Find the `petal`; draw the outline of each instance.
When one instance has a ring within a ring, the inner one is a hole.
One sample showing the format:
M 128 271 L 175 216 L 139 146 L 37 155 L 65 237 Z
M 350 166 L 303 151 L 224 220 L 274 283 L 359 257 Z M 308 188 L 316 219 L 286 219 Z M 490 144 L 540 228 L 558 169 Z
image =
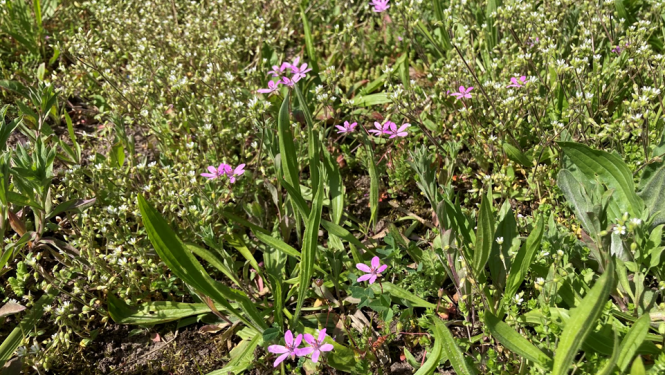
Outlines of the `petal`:
M 377 277 L 377 276 L 372 274 L 370 280 L 369 279 L 369 284 L 373 284 L 376 281 Z
M 384 264 L 385 265 L 382 265 L 378 268 L 376 272 L 379 273 L 380 273 L 384 272 L 387 268 L 388 266 Z
M 324 352 L 331 351 L 335 348 L 334 347 L 332 344 L 325 344 L 321 346 L 320 345 L 319 350 Z
M 199 174 L 203 177 L 205 177 L 209 179 L 213 179 L 217 178 L 217 175 L 215 174 L 203 173 Z
M 304 335 L 304 341 L 308 343 L 308 344 L 313 346 L 316 345 L 316 341 L 314 337 L 310 334 L 306 333 Z
M 325 328 L 319 331 L 318 339 L 318 343 L 322 343 L 325 339 L 326 335 L 326 330 Z
M 245 172 L 244 168 L 246 164 L 245 165 L 244 163 L 239 165 L 234 169 L 233 174 L 236 175 L 241 175 Z
M 289 356 L 289 353 L 287 353 L 280 356 L 276 359 L 274 363 L 274 367 L 276 367 L 282 362 Z
M 522 83 L 526 82 L 526 76 L 522 76 L 521 75 L 520 80 Z
M 231 176 L 229 179 L 230 183 L 235 183 L 236 179 L 235 176 Z
M 335 125 L 336 128 L 340 130 L 340 132 L 346 132 L 347 129 L 343 126 L 339 125 Z
M 391 123 L 390 122 L 389 127 L 392 132 L 396 132 L 397 131 L 397 127 L 395 123 Z
M 210 173 L 214 174 L 218 171 L 217 170 L 216 168 L 212 166 L 208 166 L 207 168 Z
M 358 282 L 362 282 L 370 279 L 375 275 L 373 275 L 370 273 L 363 275 L 358 278 L 357 281 Z
M 397 134 L 393 134 L 388 138 L 391 139 L 392 139 L 398 136 Z
M 356 263 L 356 268 L 364 272 L 372 272 L 371 268 L 368 266 L 362 263 L 358 263 L 357 265 Z
M 372 269 L 375 269 L 379 267 L 380 265 L 380 260 L 378 256 L 374 256 L 371 261 L 371 265 Z
M 383 130 L 383 126 L 379 123 L 378 122 L 374 122 L 374 125 L 376 129 Z
M 399 133 L 406 131 L 404 130 L 411 126 L 409 125 L 411 124 L 406 123 L 402 125 L 397 131 L 397 132 L 401 132 Z
M 293 345 L 293 335 L 291 331 L 289 330 L 286 331 L 284 338 L 287 345 L 285 346 L 289 347 L 292 347 Z
M 475 88 L 473 87 L 469 87 L 466 92 L 468 93 Z
M 321 351 L 317 350 L 313 352 L 311 358 L 312 362 L 317 363 L 319 358 L 320 352 Z
M 347 121 L 345 121 L 344 124 L 344 128 L 349 128 L 350 126 L 349 122 Z
M 295 339 L 293 346 L 293 347 L 297 347 L 301 344 L 303 336 L 302 334 L 299 334 Z
M 357 125 L 357 122 L 355 122 L 350 125 L 350 130 L 353 131 Z
M 277 354 L 288 353 L 290 350 L 284 346 L 280 345 L 272 345 L 268 347 L 268 351 L 271 353 Z
M 402 133 L 397 133 L 396 136 L 403 137 L 409 136 L 408 135 L 408 133 L 406 132 L 400 132 Z
M 466 90 L 464 86 L 460 86 L 459 88 L 459 92 L 462 93 L 466 92 Z
M 302 357 L 300 356 L 305 356 L 313 352 L 314 350 L 314 348 L 310 347 L 307 347 L 303 348 L 299 348 L 294 350 L 294 352 L 297 356 Z

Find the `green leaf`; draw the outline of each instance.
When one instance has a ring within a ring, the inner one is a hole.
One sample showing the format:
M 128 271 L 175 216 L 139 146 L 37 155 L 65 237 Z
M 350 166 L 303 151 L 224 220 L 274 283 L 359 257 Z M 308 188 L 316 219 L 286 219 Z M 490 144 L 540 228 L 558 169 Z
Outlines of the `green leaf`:
M 370 286 L 372 290 L 375 294 L 381 294 L 381 292 L 389 294 L 392 297 L 404 300 L 409 302 L 411 306 L 415 307 L 432 308 L 432 309 L 436 308 L 436 305 L 426 301 L 403 289 L 389 282 L 382 282 L 382 285 L 375 283 Z
M 648 314 L 644 314 L 635 322 L 622 341 L 617 363 L 619 368 L 622 373 L 626 371 L 641 344 L 645 341 L 649 328 L 651 320 Z
M 525 167 L 533 167 L 532 161 L 521 151 L 516 147 L 508 143 L 503 143 L 502 147 L 508 158 L 513 161 Z
M 237 277 L 235 273 L 227 266 L 223 262 L 218 255 L 214 250 L 209 249 L 193 244 L 186 244 L 187 248 L 193 253 L 201 258 L 220 271 L 234 283 L 238 286 L 240 286 L 240 281 Z
M 640 356 L 638 356 L 633 362 L 631 369 L 630 375 L 644 375 L 646 374 L 646 370 L 644 366 L 644 364 Z
M 330 336 L 326 336 L 325 342 L 333 345 L 334 347 L 332 354 L 327 357 L 328 364 L 335 369 L 349 373 L 354 373 L 356 364 L 355 355 L 354 351 L 351 349 L 334 341 Z
M 364 95 L 360 95 L 353 98 L 353 106 L 365 107 L 382 104 L 390 103 L 391 101 L 386 92 L 380 92 L 374 94 Z
M 653 217 L 653 226 L 656 226 L 665 222 L 665 165 L 664 167 L 659 168 L 642 190 L 638 194 L 644 201 L 651 217 Z
M 549 370 L 551 365 L 552 359 L 540 350 L 507 324 L 489 312 L 485 312 L 485 322 L 493 337 L 508 349 L 532 362 L 540 367 L 544 370 Z
M 308 147 L 309 168 L 312 190 L 312 196 L 316 195 L 316 192 L 315 188 L 319 186 L 319 178 L 320 148 L 318 133 L 315 129 L 313 119 L 304 97 L 298 85 L 294 86 L 296 94 L 307 124 L 307 129 L 308 139 L 307 143 Z M 290 183 L 296 183 L 290 181 L 286 181 Z
M 57 206 L 48 214 L 47 218 L 52 218 L 59 214 L 63 212 L 70 211 L 75 211 L 79 213 L 92 206 L 96 201 L 96 197 L 91 199 L 73 199 L 62 203 Z
M 339 224 L 342 218 L 344 211 L 344 187 L 342 182 L 342 178 L 338 163 L 336 161 L 328 151 L 324 149 L 325 168 L 328 177 L 326 182 L 328 186 L 331 214 L 331 219 L 332 223 Z
M 29 90 L 23 85 L 20 82 L 16 81 L 4 80 L 0 80 L 0 87 L 10 91 L 12 91 L 24 97 L 29 99 Z
M 539 217 L 532 232 L 528 237 L 526 242 L 518 252 L 512 264 L 508 278 L 504 295 L 504 301 L 510 301 L 517 292 L 531 266 L 536 254 L 540 247 L 544 231 L 544 221 L 542 217 Z
M 434 342 L 433 349 L 428 358 L 415 374 L 416 375 L 433 375 L 435 372 L 444 354 L 444 347 L 445 335 L 444 331 L 447 330 L 444 323 L 437 317 L 432 318 L 434 325 L 432 326 L 434 338 Z
M 488 192 L 488 194 L 483 196 L 481 202 L 477 225 L 476 243 L 473 255 L 473 260 L 472 264 L 476 277 L 480 277 L 490 256 L 494 240 L 495 219 L 492 209 L 492 203 L 491 192 Z
M 58 288 L 50 288 L 50 290 L 39 298 L 30 311 L 21 321 L 18 326 L 11 331 L 11 332 L 0 345 L 0 369 L 10 359 L 23 340 L 25 334 L 31 332 L 36 326 L 39 320 L 43 315 L 44 306 L 51 304 L 58 293 Z
M 581 222 L 585 230 L 595 238 L 600 231 L 600 222 L 589 214 L 593 212 L 593 203 L 586 193 L 584 187 L 568 169 L 561 169 L 558 175 L 557 184 L 566 198 L 567 202 L 571 205 L 576 216 Z
M 254 235 L 263 243 L 288 255 L 300 259 L 302 254 L 297 250 L 284 242 L 280 239 L 271 236 L 260 232 L 254 232 L 253 230 Z
M 257 262 L 252 253 L 247 247 L 243 239 L 239 235 L 233 234 L 228 234 L 224 236 L 225 241 L 233 247 L 246 259 L 253 269 L 259 272 L 261 268 L 259 267 Z
M 318 73 L 318 68 L 316 50 L 314 46 L 313 38 L 311 32 L 310 26 L 304 9 L 301 5 L 300 12 L 301 20 L 303 24 L 303 28 L 305 39 L 305 44 L 308 56 L 310 60 L 310 65 L 314 74 Z
M 452 47 L 449 40 L 447 32 L 444 30 L 442 30 L 441 35 L 443 41 L 443 45 L 436 41 L 422 21 L 418 21 L 416 24 L 416 28 L 430 43 L 435 49 L 438 53 L 441 58 L 446 58 L 446 51 Z
M 376 225 L 378 217 L 379 201 L 379 178 L 376 167 L 374 153 L 371 146 L 370 146 L 369 142 L 365 142 L 365 148 L 367 153 L 368 161 L 368 167 L 370 178 L 370 208 L 371 214 L 370 221 L 369 225 Z
M 595 326 L 595 322 L 600 315 L 612 289 L 614 274 L 614 262 L 609 262 L 608 268 L 598 280 L 584 298 L 578 307 L 574 310 L 561 335 L 554 359 L 553 372 L 554 375 L 562 375 L 566 374 L 584 340 L 592 331 Z
M 231 314 L 237 317 L 244 323 L 260 332 L 267 328 L 267 323 L 252 301 L 242 292 L 230 288 L 213 280 L 194 256 L 185 246 L 158 211 L 154 208 L 139 194 L 139 206 L 146 231 L 150 240 L 154 247 L 156 252 L 173 273 L 200 293 L 211 298 L 215 302 L 221 305 Z M 233 308 L 228 300 L 235 300 L 239 305 L 242 313 Z
M 438 333 L 443 344 L 443 353 L 448 359 L 455 370 L 457 375 L 471 375 L 477 373 L 467 362 L 464 357 L 464 355 L 455 341 L 449 329 L 443 323 L 439 322 L 438 327 L 442 331 Z M 435 325 L 437 322 L 438 318 L 435 318 Z
M 611 356 L 599 371 L 596 375 L 613 375 L 616 371 L 616 367 L 617 359 L 619 352 L 619 340 L 615 330 L 613 331 L 614 335 L 613 348 Z
M 413 368 L 417 370 L 421 368 L 421 363 L 416 360 L 416 359 L 410 351 L 405 347 L 404 349 L 404 353 L 406 360 Z M 432 352 L 427 360 L 433 362 L 437 361 L 434 365 L 434 366 L 438 365 L 438 358 L 433 358 L 434 352 Z M 432 372 L 424 372 L 420 374 L 417 371 L 416 374 L 421 375 L 424 374 L 432 374 Z M 435 345 L 437 344 L 435 341 Z
M 222 368 L 209 373 L 206 375 L 217 375 L 240 374 L 249 368 L 254 361 L 255 358 L 254 353 L 259 344 L 262 342 L 262 335 L 257 333 L 250 339 L 242 340 L 235 348 L 231 350 L 230 355 L 231 360 Z
M 565 154 L 579 170 L 583 174 L 590 180 L 595 180 L 597 175 L 600 181 L 614 191 L 610 200 L 613 204 L 608 205 L 609 220 L 613 220 L 622 216 L 624 212 L 628 212 L 634 217 L 641 217 L 644 207 L 644 203 L 640 197 L 635 193 L 635 188 L 631 171 L 625 163 L 616 155 L 598 150 L 594 150 L 582 144 L 571 142 L 558 142 L 559 145 Z
M 295 190 L 300 195 L 299 176 L 299 172 L 296 148 L 294 143 L 294 139 L 289 118 L 289 97 L 287 93 L 279 111 L 278 123 L 279 143 L 279 147 L 281 159 L 282 173 L 285 179 Z
M 293 318 L 294 325 L 298 320 L 305 297 L 310 288 L 311 282 L 311 276 L 313 271 L 316 254 L 318 247 L 318 234 L 321 220 L 323 204 L 323 181 L 319 178 L 319 184 L 315 198 L 312 205 L 312 209 L 307 220 L 303 237 L 303 244 L 301 252 L 300 273 L 297 305 Z
M 118 324 L 141 325 L 150 325 L 166 323 L 190 316 L 211 313 L 210 307 L 203 303 L 183 303 L 167 301 L 162 301 L 145 303 L 136 308 L 132 308 L 123 301 L 112 294 L 109 294 L 107 300 L 109 313 L 112 319 Z M 218 309 L 223 309 L 219 305 Z

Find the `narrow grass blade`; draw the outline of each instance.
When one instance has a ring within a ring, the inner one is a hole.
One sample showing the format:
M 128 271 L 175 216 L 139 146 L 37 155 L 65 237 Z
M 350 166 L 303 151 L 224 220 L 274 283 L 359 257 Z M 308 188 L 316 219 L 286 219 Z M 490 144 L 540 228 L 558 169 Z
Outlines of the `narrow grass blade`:
M 594 328 L 595 322 L 600 315 L 610 293 L 613 285 L 614 271 L 614 262 L 610 262 L 607 269 L 588 293 L 576 309 L 567 323 L 561 335 L 554 359 L 553 372 L 554 375 L 562 375 L 566 374 L 584 340 Z
M 626 371 L 641 344 L 645 341 L 651 321 L 649 314 L 644 314 L 635 322 L 622 341 L 617 363 L 619 368 L 622 373 Z
M 224 307 L 229 313 L 238 317 L 242 322 L 260 332 L 267 328 L 267 324 L 263 316 L 258 310 L 255 305 L 244 293 L 230 288 L 213 280 L 194 256 L 185 246 L 158 211 L 153 208 L 143 197 L 139 196 L 139 206 L 144 224 L 150 240 L 154 247 L 156 252 L 173 273 L 196 290 Z M 227 300 L 235 300 L 240 306 L 242 313 L 232 307 Z
M 246 245 L 243 239 L 239 236 L 235 234 L 230 235 L 225 235 L 224 238 L 226 242 L 236 249 L 248 262 L 251 266 L 253 268 L 258 272 L 260 271 L 260 267 L 259 267 L 258 263 L 249 249 Z
M 442 359 L 444 348 L 444 331 L 446 328 L 444 323 L 438 318 L 434 317 L 433 319 L 434 323 L 433 327 L 434 341 L 433 350 L 429 357 L 425 362 L 418 370 L 414 375 L 433 375 Z
M 619 339 L 617 335 L 616 330 L 614 330 L 614 334 L 613 349 L 611 356 L 608 360 L 599 371 L 596 375 L 613 375 L 616 371 L 616 366 L 617 360 L 619 353 Z
M 280 108 L 278 120 L 279 147 L 281 158 L 282 172 L 284 179 L 300 193 L 299 180 L 299 170 L 296 149 L 290 123 L 289 112 L 289 96 L 287 93 Z
M 231 350 L 230 355 L 231 360 L 222 368 L 209 373 L 206 375 L 217 375 L 240 374 L 247 370 L 254 361 L 255 358 L 254 353 L 259 344 L 262 342 L 262 335 L 257 333 L 252 338 L 241 341 L 235 348 Z
M 323 193 L 322 180 L 319 180 L 319 184 L 315 198 L 312 205 L 312 209 L 307 220 L 301 253 L 300 271 L 298 297 L 296 310 L 293 316 L 293 320 L 294 325 L 298 320 L 306 294 L 310 287 L 311 283 L 311 277 L 314 266 L 318 244 L 318 234 L 321 220 L 323 204 Z
M 124 301 L 109 293 L 108 298 L 108 310 L 111 317 L 117 324 L 140 325 L 148 325 L 161 324 L 181 319 L 190 316 L 211 313 L 210 308 L 204 303 L 185 303 L 166 301 L 149 302 L 141 305 L 137 308 L 130 308 Z M 218 310 L 223 310 L 222 306 L 217 306 Z
M 338 163 L 333 158 L 331 154 L 327 150 L 323 150 L 324 154 L 325 166 L 328 178 L 327 182 L 329 193 L 331 216 L 331 221 L 336 224 L 339 224 L 343 216 L 344 204 L 344 187 L 342 182 L 342 178 Z
M 308 107 L 305 99 L 298 85 L 294 85 L 295 91 L 307 124 L 308 134 L 308 152 L 310 175 L 312 190 L 312 196 L 316 196 L 316 189 L 319 184 L 319 171 L 320 147 L 318 133 L 315 129 L 313 119 Z M 296 182 L 288 181 L 289 183 L 293 184 Z
M 379 178 L 378 173 L 376 167 L 374 154 L 369 142 L 365 142 L 365 148 L 368 155 L 368 166 L 370 178 L 370 212 L 371 210 L 370 225 L 376 225 L 378 216 L 379 206 Z
M 485 312 L 485 322 L 493 337 L 504 346 L 511 351 L 541 367 L 544 370 L 550 370 L 552 359 L 535 346 L 520 334 L 507 324 L 489 312 Z
M 300 12 L 301 20 L 303 24 L 303 28 L 305 39 L 305 44 L 307 52 L 309 59 L 309 63 L 312 69 L 313 73 L 317 74 L 319 70 L 317 61 L 318 61 L 309 22 L 304 9 L 301 5 Z
M 473 255 L 473 260 L 472 264 L 476 277 L 480 277 L 490 256 L 494 240 L 494 230 L 495 225 L 494 214 L 492 211 L 492 205 L 491 192 L 488 192 L 488 194 L 482 197 L 478 219 L 477 226 L 476 244 Z
M 375 284 L 371 285 L 373 292 L 377 294 L 385 293 L 389 294 L 392 297 L 404 300 L 409 302 L 411 306 L 416 307 L 420 307 L 434 309 L 436 308 L 436 305 L 426 301 L 407 291 L 389 282 L 383 282 L 382 285 Z
M 192 244 L 186 244 L 187 248 L 193 253 L 201 258 L 220 271 L 234 283 L 238 286 L 240 286 L 240 282 L 237 277 L 235 273 L 227 266 L 223 262 L 215 252 L 216 251 L 208 249 Z
M 440 325 L 437 325 L 441 331 L 439 334 L 442 342 L 443 342 L 443 353 L 448 359 L 455 370 L 457 375 L 469 375 L 476 374 L 476 372 L 466 361 L 463 353 L 455 341 L 452 334 L 445 324 L 441 323 Z

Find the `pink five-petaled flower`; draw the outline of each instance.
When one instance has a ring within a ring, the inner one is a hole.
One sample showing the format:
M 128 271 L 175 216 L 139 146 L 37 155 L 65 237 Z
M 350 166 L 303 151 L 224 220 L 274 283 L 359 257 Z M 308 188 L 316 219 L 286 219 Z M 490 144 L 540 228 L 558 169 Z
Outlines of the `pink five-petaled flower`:
M 460 86 L 459 88 L 459 92 L 457 93 L 452 93 L 451 96 L 453 96 L 457 98 L 457 100 L 462 99 L 471 99 L 472 97 L 470 93 L 473 89 L 473 87 L 465 88 L 464 86 Z
M 397 137 L 405 137 L 409 134 L 406 131 L 407 128 L 410 127 L 410 124 L 406 123 L 402 125 L 398 128 L 397 127 L 395 123 L 391 123 L 390 126 L 389 133 L 387 134 L 391 134 L 389 138 L 391 139 Z
M 271 94 L 278 90 L 279 90 L 279 84 L 280 82 L 269 81 L 268 84 L 268 88 L 264 89 L 261 89 L 257 90 L 258 93 Z
M 268 71 L 268 74 L 270 74 L 275 77 L 277 77 L 281 75 L 289 66 L 289 64 L 287 63 L 282 63 L 281 66 L 277 66 L 277 65 L 272 66 L 273 70 L 272 71 Z
M 294 87 L 295 83 L 299 81 L 303 76 L 294 75 L 292 78 L 284 77 L 281 78 L 281 81 L 277 82 L 292 88 Z
M 335 347 L 331 344 L 325 344 L 324 341 L 326 337 L 326 329 L 321 329 L 318 334 L 318 339 L 316 339 L 311 335 L 306 333 L 304 336 L 304 340 L 309 344 L 312 349 L 312 354 L 311 358 L 312 362 L 318 362 L 319 357 L 321 352 L 325 352 L 332 351 Z
M 349 133 L 354 131 L 357 125 L 357 121 L 351 124 L 350 125 L 348 121 L 345 121 L 343 126 L 341 125 L 335 125 L 338 130 L 337 133 L 340 134 Z
M 229 165 L 224 163 L 221 163 L 216 169 L 214 166 L 210 166 L 207 168 L 210 173 L 201 173 L 201 176 L 208 178 L 210 180 L 217 179 L 215 178 L 221 177 L 227 174 L 227 172 L 231 169 Z
M 370 4 L 374 7 L 373 11 L 378 13 L 386 11 L 390 6 L 389 3 L 388 5 L 389 0 L 372 0 Z
M 307 63 L 303 63 L 300 67 L 298 66 L 299 62 L 299 57 L 295 57 L 293 64 L 289 64 L 288 67 L 293 75 L 292 79 L 295 83 L 296 82 L 302 78 L 304 78 L 308 72 L 312 70 L 310 67 L 308 70 L 308 65 Z
M 379 257 L 376 256 L 371 259 L 371 267 L 361 263 L 356 264 L 356 268 L 361 271 L 367 273 L 361 276 L 356 280 L 359 282 L 369 280 L 369 284 L 373 284 L 381 273 L 387 269 L 387 265 L 381 265 Z
M 231 171 L 233 172 L 230 171 L 231 167 L 229 165 L 229 170 L 228 174 L 230 179 L 230 182 L 233 183 L 236 181 L 236 176 L 240 176 L 240 175 L 244 174 L 245 170 L 244 171 L 245 164 L 241 164 L 236 167 L 236 168 Z
M 511 84 L 507 85 L 507 87 L 511 87 L 520 88 L 527 82 L 526 80 L 526 76 L 522 76 L 518 78 L 516 77 L 512 77 L 510 81 L 511 81 Z
M 304 356 L 313 352 L 313 348 L 309 347 L 305 348 L 298 348 L 304 335 L 300 334 L 294 339 L 292 332 L 289 329 L 285 334 L 284 338 L 285 340 L 286 346 L 278 345 L 272 345 L 268 347 L 268 352 L 276 354 L 283 354 L 276 358 L 274 363 L 274 367 L 276 367 L 289 356 L 293 359 L 295 359 L 295 356 Z
M 376 129 L 372 129 L 368 131 L 373 134 L 378 137 L 382 135 L 383 134 L 391 134 L 390 129 L 391 125 L 396 125 L 392 122 L 388 121 L 382 125 L 380 123 L 376 122 L 375 121 L 374 125 Z

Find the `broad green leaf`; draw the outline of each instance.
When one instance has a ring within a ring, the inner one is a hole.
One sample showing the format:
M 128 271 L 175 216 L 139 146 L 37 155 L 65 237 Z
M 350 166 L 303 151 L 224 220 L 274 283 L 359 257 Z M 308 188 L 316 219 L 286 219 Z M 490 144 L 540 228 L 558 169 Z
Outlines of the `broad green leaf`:
M 617 362 L 618 367 L 622 373 L 626 371 L 638 349 L 645 339 L 648 332 L 651 320 L 648 314 L 644 314 L 633 325 L 624 338 L 622 342 Z
M 62 203 L 55 207 L 47 216 L 48 218 L 52 218 L 61 213 L 64 212 L 73 210 L 79 213 L 92 206 L 96 201 L 96 197 L 91 199 L 73 199 Z
M 614 335 L 613 348 L 611 356 L 599 371 L 596 375 L 613 375 L 616 371 L 616 366 L 617 360 L 619 353 L 619 340 L 617 335 L 616 330 L 613 331 Z
M 18 326 L 12 330 L 10 334 L 6 337 L 0 346 L 0 368 L 10 359 L 23 340 L 25 334 L 30 332 L 34 329 L 44 312 L 44 307 L 51 304 L 59 292 L 58 289 L 53 287 L 48 292 L 43 294 L 36 302 L 27 314 L 22 319 Z
M 504 296 L 504 301 L 511 300 L 518 290 L 531 266 L 537 252 L 540 247 L 544 231 L 544 221 L 542 217 L 539 217 L 531 233 L 522 247 L 517 254 L 512 264 L 506 285 Z
M 197 245 L 191 244 L 186 244 L 187 248 L 192 252 L 204 260 L 224 274 L 227 277 L 235 284 L 240 287 L 240 282 L 236 275 L 223 261 L 218 255 L 215 250 L 208 249 Z
M 364 95 L 360 95 L 353 98 L 353 106 L 365 107 L 382 104 L 390 103 L 391 101 L 386 92 L 379 92 L 379 93 Z
M 257 333 L 251 338 L 242 340 L 235 348 L 231 350 L 230 355 L 231 360 L 222 368 L 209 373 L 206 375 L 224 375 L 233 374 L 237 375 L 242 373 L 249 368 L 254 361 L 255 358 L 254 353 L 256 349 L 262 342 L 262 335 Z
M 441 323 L 438 327 L 442 331 L 438 333 L 443 344 L 443 353 L 448 359 L 455 370 L 457 375 L 471 375 L 477 373 L 467 362 L 464 357 L 464 355 L 455 341 L 452 334 L 445 324 Z
M 327 336 L 325 340 L 326 343 L 332 344 L 334 348 L 330 355 L 328 355 L 327 360 L 329 365 L 335 369 L 349 373 L 354 373 L 356 369 L 355 368 L 356 363 L 354 350 L 351 349 L 334 341 L 330 336 Z
M 227 243 L 233 247 L 246 259 L 253 269 L 259 272 L 261 268 L 259 266 L 251 251 L 247 247 L 243 239 L 239 235 L 235 234 L 228 234 L 223 236 Z
M 405 347 L 404 350 L 404 355 L 406 359 L 406 360 L 413 368 L 417 370 L 421 368 L 421 363 L 416 360 L 416 359 L 410 351 Z M 439 359 L 433 357 L 434 353 L 430 353 L 430 358 L 427 359 L 433 362 Z M 438 361 L 436 364 L 438 365 Z M 418 374 L 418 372 L 415 373 Z M 435 344 L 436 346 L 436 341 Z
M 297 250 L 279 239 L 263 233 L 259 232 L 254 232 L 253 230 L 254 235 L 263 243 L 286 254 L 294 257 L 300 260 L 301 253 Z
M 613 285 L 614 271 L 614 262 L 610 261 L 607 269 L 577 307 L 570 318 L 561 334 L 554 359 L 553 372 L 554 375 L 562 375 L 566 374 L 584 340 L 592 331 L 595 326 L 595 322 L 602 312 L 603 307 L 607 301 Z
M 593 211 L 593 203 L 586 193 L 583 186 L 569 170 L 561 169 L 558 175 L 557 184 L 566 198 L 567 202 L 571 205 L 576 216 L 581 222 L 585 230 L 595 238 L 601 230 L 599 221 L 590 215 Z
M 133 309 L 123 301 L 110 293 L 107 300 L 109 313 L 112 319 L 119 324 L 142 325 L 150 325 L 166 323 L 190 316 L 211 313 L 210 308 L 204 303 L 185 303 L 166 301 L 161 301 L 145 303 Z M 224 309 L 218 305 L 217 308 L 221 310 Z
M 279 111 L 278 123 L 279 143 L 279 147 L 281 158 L 282 172 L 286 181 L 300 194 L 299 179 L 299 172 L 297 154 L 289 116 L 289 97 L 287 93 Z
M 643 199 L 650 214 L 653 218 L 653 226 L 656 226 L 665 222 L 665 165 L 657 170 L 653 176 L 645 186 L 643 190 L 637 194 Z
M 430 375 L 434 374 L 444 354 L 444 347 L 445 335 L 444 331 L 447 329 L 442 321 L 436 317 L 432 317 L 434 324 L 432 327 L 434 338 L 434 342 L 433 349 L 425 363 L 419 368 L 415 375 Z
M 478 216 L 476 240 L 472 263 L 475 274 L 477 278 L 481 275 L 490 256 L 493 244 L 495 240 L 494 238 L 495 220 L 492 208 L 492 203 L 491 192 L 488 192 L 488 194 L 483 196 L 482 199 Z
M 336 236 L 354 245 L 358 248 L 361 248 L 369 251 L 365 245 L 360 242 L 353 234 L 341 226 L 331 222 L 325 220 L 321 220 L 321 225 L 328 233 Z
M 414 307 L 432 308 L 432 309 L 436 308 L 436 305 L 426 301 L 403 289 L 398 287 L 393 284 L 389 282 L 382 282 L 382 285 L 375 283 L 370 286 L 372 290 L 375 294 L 381 294 L 383 289 L 383 292 L 388 294 L 392 297 L 400 299 L 407 301 Z
M 631 171 L 625 163 L 616 155 L 598 150 L 594 150 L 582 144 L 571 142 L 558 142 L 559 145 L 565 154 L 579 170 L 583 174 L 590 180 L 595 180 L 597 176 L 609 189 L 613 189 L 614 191 L 610 199 L 612 203 L 608 207 L 608 219 L 613 220 L 622 216 L 624 212 L 629 212 L 632 217 L 641 217 L 644 207 L 644 203 L 640 197 L 635 193 L 635 188 Z
M 489 312 L 485 312 L 485 322 L 493 337 L 508 349 L 532 362 L 540 367 L 544 370 L 548 370 L 551 365 L 552 359 L 531 343 L 520 334 L 507 324 Z
M 640 356 L 638 356 L 632 363 L 630 375 L 644 375 L 646 374 L 646 370 L 644 366 L 644 364 Z
M 311 276 L 314 268 L 314 264 L 318 247 L 318 235 L 322 213 L 324 192 L 322 179 L 319 179 L 319 184 L 315 198 L 312 205 L 312 209 L 307 220 L 303 237 L 303 244 L 301 252 L 300 272 L 299 281 L 298 297 L 296 310 L 293 316 L 293 323 L 297 322 L 307 293 L 310 288 L 311 282 Z
M 513 161 L 525 167 L 533 167 L 533 164 L 529 158 L 521 151 L 516 147 L 508 143 L 503 143 L 502 147 L 508 158 Z
M 160 213 L 151 206 L 143 197 L 139 195 L 139 206 L 146 231 L 150 240 L 154 247 L 156 252 L 173 273 L 200 293 L 211 298 L 215 302 L 221 305 L 231 314 L 236 316 L 244 323 L 260 332 L 267 328 L 267 323 L 252 301 L 241 291 L 234 290 L 221 283 L 215 282 L 177 236 Z M 242 312 L 232 307 L 228 300 L 233 300 L 237 302 Z

